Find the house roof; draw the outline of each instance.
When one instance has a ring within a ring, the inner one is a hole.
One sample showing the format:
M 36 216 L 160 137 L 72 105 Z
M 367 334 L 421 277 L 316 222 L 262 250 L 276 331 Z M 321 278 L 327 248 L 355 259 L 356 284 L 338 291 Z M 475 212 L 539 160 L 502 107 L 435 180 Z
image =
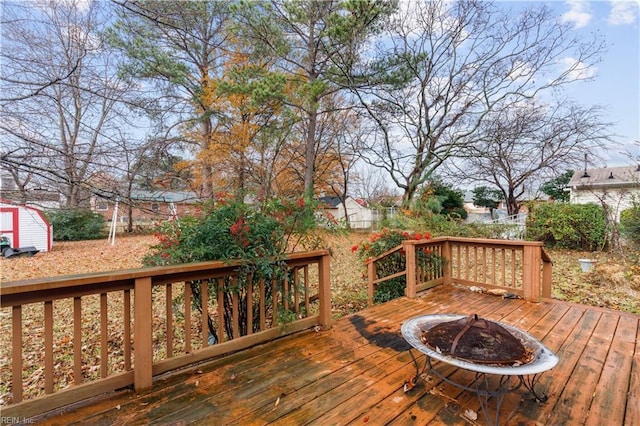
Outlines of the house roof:
M 326 205 L 328 207 L 335 208 L 339 206 L 342 202 L 342 200 L 340 197 L 324 196 L 318 198 L 319 203 L 322 204 Z
M 131 199 L 139 201 L 164 202 L 167 203 L 191 203 L 200 201 L 200 197 L 194 192 L 184 191 L 185 192 L 175 191 L 157 191 L 133 190 L 131 194 Z
M 569 187 L 573 189 L 591 187 L 619 187 L 640 186 L 640 165 L 638 166 L 612 167 L 604 168 L 598 168 L 575 171 L 569 183 Z

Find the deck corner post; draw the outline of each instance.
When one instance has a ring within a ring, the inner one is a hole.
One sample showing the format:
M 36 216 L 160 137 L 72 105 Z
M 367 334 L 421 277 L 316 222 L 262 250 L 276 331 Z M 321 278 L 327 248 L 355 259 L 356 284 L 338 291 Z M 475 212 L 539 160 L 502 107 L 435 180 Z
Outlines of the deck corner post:
M 320 258 L 319 267 L 319 285 L 320 323 L 325 330 L 331 328 L 331 302 L 330 279 L 330 265 L 331 259 L 329 254 L 325 254 Z
M 406 286 L 405 293 L 406 297 L 411 298 L 415 298 L 417 293 L 416 272 L 416 254 L 415 245 L 408 242 L 404 241 L 403 246 L 406 258 L 405 269 L 406 267 Z
M 151 387 L 153 374 L 152 370 L 153 362 L 152 331 L 152 281 L 151 277 L 144 277 L 135 279 L 134 296 L 134 386 L 136 391 L 147 389 Z
M 525 245 L 523 248 L 523 291 L 525 300 L 531 302 L 541 302 L 541 276 L 540 266 L 541 258 L 541 246 Z

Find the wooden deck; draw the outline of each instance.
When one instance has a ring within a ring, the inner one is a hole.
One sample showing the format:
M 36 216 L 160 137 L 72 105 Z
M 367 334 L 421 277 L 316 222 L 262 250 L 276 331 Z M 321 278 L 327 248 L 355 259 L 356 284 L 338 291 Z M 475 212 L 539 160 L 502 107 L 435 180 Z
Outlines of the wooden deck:
M 395 424 L 435 425 L 486 424 L 476 395 L 430 378 L 408 393 L 403 392 L 403 382 L 415 371 L 408 348 L 399 332 L 402 321 L 417 315 L 433 313 L 477 314 L 517 326 L 536 337 L 559 356 L 559 364 L 550 372 L 543 375 L 536 389 L 549 395 L 548 401 L 541 404 L 523 397 L 524 391 L 508 395 L 501 409 L 501 424 L 577 425 L 640 425 L 640 316 L 554 301 L 533 303 L 474 293 L 462 288 L 446 285 L 430 290 L 417 299 L 402 298 L 341 319 L 328 331 L 308 331 L 245 350 L 201 366 L 197 369 L 166 377 L 155 382 L 151 390 L 137 394 L 131 390 L 120 391 L 104 399 L 38 421 L 48 424 L 198 424 L 243 425 L 276 424 L 290 425 Z M 439 370 L 458 382 L 471 383 L 474 374 L 436 363 Z M 464 414 L 479 414 L 476 422 L 468 420 Z

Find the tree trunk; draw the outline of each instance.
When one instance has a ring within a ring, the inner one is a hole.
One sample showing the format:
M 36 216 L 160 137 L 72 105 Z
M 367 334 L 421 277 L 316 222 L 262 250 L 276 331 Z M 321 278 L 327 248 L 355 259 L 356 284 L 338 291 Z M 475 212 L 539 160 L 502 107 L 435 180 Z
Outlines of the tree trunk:
M 128 221 L 127 228 L 127 232 L 132 233 L 134 228 L 133 227 L 133 207 L 131 201 L 127 204 L 127 213 Z M 117 218 L 114 219 L 117 220 Z
M 346 194 L 342 197 L 341 198 L 341 203 L 343 207 L 345 214 L 345 225 L 347 230 L 350 230 L 351 228 L 350 220 L 347 208 L 346 201 Z
M 213 195 L 213 191 L 211 179 L 211 170 L 208 161 L 203 161 L 201 165 L 202 180 L 201 187 L 202 197 L 206 199 L 207 198 L 211 198 Z M 210 148 L 210 142 L 212 127 L 210 119 L 206 119 L 202 121 L 201 130 L 202 145 L 201 149 L 205 152 Z
M 316 146 L 315 138 L 317 121 L 317 108 L 315 105 L 310 107 L 308 114 L 309 124 L 305 149 L 305 164 L 304 187 L 304 194 L 308 199 L 312 199 L 314 194 L 314 174 L 315 168 Z
M 508 216 L 512 216 L 518 214 L 519 212 L 520 206 L 518 201 L 512 192 L 510 192 L 506 198 L 506 204 L 507 212 Z

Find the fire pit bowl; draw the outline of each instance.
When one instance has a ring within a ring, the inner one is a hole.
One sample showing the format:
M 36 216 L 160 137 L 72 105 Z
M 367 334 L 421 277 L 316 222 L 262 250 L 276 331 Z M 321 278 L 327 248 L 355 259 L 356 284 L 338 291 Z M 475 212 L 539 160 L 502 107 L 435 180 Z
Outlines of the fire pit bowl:
M 557 356 L 536 339 L 527 333 L 513 326 L 495 321 L 481 320 L 485 322 L 484 326 L 488 323 L 493 323 L 505 330 L 518 340 L 524 348 L 526 354 L 525 358 L 494 362 L 490 360 L 475 360 L 468 357 L 455 356 L 437 347 L 430 347 L 425 341 L 425 336 L 436 327 L 435 331 L 445 323 L 457 323 L 464 327 L 470 317 L 465 315 L 447 314 L 435 314 L 411 318 L 402 325 L 401 330 L 403 337 L 411 346 L 433 359 L 461 368 L 479 373 L 523 376 L 539 374 L 553 368 L 558 362 Z

